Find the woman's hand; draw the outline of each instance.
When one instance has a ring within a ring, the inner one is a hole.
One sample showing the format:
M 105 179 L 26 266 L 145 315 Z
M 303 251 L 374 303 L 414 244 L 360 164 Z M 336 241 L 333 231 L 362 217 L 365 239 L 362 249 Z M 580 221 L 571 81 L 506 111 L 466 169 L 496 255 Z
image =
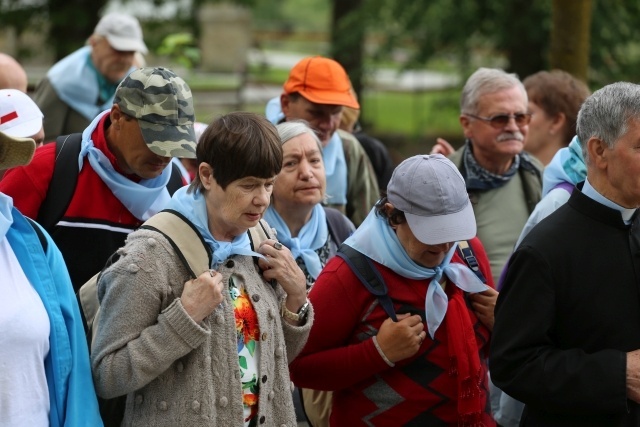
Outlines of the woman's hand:
M 379 330 L 376 338 L 379 346 L 382 351 L 389 360 L 394 363 L 408 358 L 413 356 L 417 353 L 425 338 L 427 333 L 424 329 L 424 325 L 420 316 L 407 314 L 397 314 L 398 323 L 389 318 L 383 322 Z
M 494 310 L 499 292 L 492 288 L 490 288 L 485 291 L 478 293 L 472 294 L 469 296 L 471 300 L 474 312 L 480 321 L 491 331 L 493 330 L 494 322 Z
M 267 259 L 259 259 L 258 263 L 263 272 L 264 279 L 268 281 L 275 279 L 282 287 L 287 294 L 286 303 L 287 309 L 294 313 L 298 311 L 306 301 L 307 296 L 306 289 L 306 278 L 287 247 L 272 239 L 268 239 L 263 242 L 258 249 L 258 252 L 265 256 Z
M 211 314 L 222 301 L 222 291 L 223 287 L 222 280 L 222 275 L 214 270 L 207 270 L 195 279 L 186 282 L 181 296 L 181 301 L 184 308 L 192 319 L 198 323 Z

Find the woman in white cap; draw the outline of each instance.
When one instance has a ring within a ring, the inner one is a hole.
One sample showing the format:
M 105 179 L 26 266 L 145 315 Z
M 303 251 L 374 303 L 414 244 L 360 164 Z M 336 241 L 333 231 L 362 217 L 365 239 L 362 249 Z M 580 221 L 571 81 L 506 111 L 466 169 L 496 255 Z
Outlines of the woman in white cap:
M 15 209 L 11 197 L 0 193 L 0 270 L 2 274 L 0 308 L 0 425 L 16 427 L 56 426 L 102 426 L 89 363 L 89 355 L 77 301 L 62 255 L 46 232 Z M 33 139 L 11 137 L 0 131 L 0 170 L 29 163 L 36 148 Z
M 378 426 L 425 425 L 494 426 L 494 422 L 488 409 L 486 351 L 493 323 L 493 308 L 497 294 L 493 287 L 488 259 L 476 236 L 476 224 L 463 179 L 454 165 L 441 154 L 416 156 L 402 162 L 394 172 L 388 186 L 388 195 L 382 198 L 336 256 L 324 267 L 309 296 L 316 313 L 315 323 L 303 352 L 291 365 L 292 378 L 297 386 L 334 391 L 331 419 L 331 426 L 374 425 Z M 388 298 L 374 295 L 341 256 L 350 249 L 360 253 L 386 285 Z M 488 287 L 464 262 L 456 250 L 458 241 L 470 244 L 482 274 L 488 281 Z

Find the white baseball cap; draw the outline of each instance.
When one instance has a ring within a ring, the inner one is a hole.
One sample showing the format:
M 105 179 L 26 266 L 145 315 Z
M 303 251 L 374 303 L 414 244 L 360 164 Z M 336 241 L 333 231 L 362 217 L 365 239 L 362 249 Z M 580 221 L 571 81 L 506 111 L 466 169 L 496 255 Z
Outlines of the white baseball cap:
M 113 49 L 120 51 L 133 52 L 139 52 L 145 55 L 148 51 L 143 39 L 142 30 L 138 20 L 134 17 L 130 15 L 114 12 L 106 15 L 100 20 L 95 28 L 94 33 L 105 37 Z
M 0 130 L 10 137 L 30 137 L 36 134 L 42 129 L 43 123 L 43 114 L 33 100 L 26 94 L 18 90 L 12 89 L 2 89 L 0 92 Z

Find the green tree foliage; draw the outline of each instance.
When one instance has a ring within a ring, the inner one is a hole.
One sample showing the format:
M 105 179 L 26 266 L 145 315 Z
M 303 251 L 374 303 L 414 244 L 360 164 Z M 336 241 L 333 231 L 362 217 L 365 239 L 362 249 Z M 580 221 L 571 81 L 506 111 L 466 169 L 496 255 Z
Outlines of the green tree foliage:
M 616 0 L 593 0 L 593 13 L 591 33 L 590 66 L 589 81 L 598 87 L 616 81 L 625 81 L 636 82 L 640 81 L 638 71 L 640 67 L 640 27 L 638 23 L 640 19 L 640 2 L 636 1 Z
M 4 0 L 0 5 L 0 24 L 1 28 L 13 27 L 19 36 L 26 29 L 40 28 L 47 32 L 48 36 L 46 39 L 50 49 L 54 52 L 54 58 L 59 59 L 81 46 L 93 30 L 98 21 L 98 13 L 105 5 L 107 0 L 38 0 L 31 2 L 26 2 L 19 0 Z
M 523 78 L 537 71 L 551 68 L 549 59 L 552 21 L 552 0 L 461 0 L 454 2 L 447 0 L 410 0 L 399 2 L 395 0 L 368 0 L 366 8 L 370 10 L 368 31 L 382 39 L 382 47 L 376 55 L 380 58 L 388 57 L 401 46 L 411 54 L 406 67 L 421 67 L 429 60 L 437 56 L 447 56 L 457 61 L 463 76 L 478 66 L 492 66 L 491 59 L 498 55 L 503 56 L 507 62 L 502 66 Z M 591 0 L 592 8 L 589 55 L 589 83 L 599 86 L 618 80 L 637 81 L 640 63 L 640 2 L 623 0 Z
M 548 42 L 550 4 L 546 1 L 514 0 L 462 0 L 455 2 L 445 0 L 397 2 L 392 0 L 370 0 L 375 4 L 372 9 L 379 12 L 373 19 L 381 24 L 374 30 L 383 40 L 381 55 L 388 54 L 399 46 L 407 46 L 410 56 L 407 67 L 418 67 L 437 55 L 448 55 L 458 62 L 464 76 L 479 64 L 489 65 L 483 56 L 502 54 L 507 60 L 507 69 L 524 77 L 545 67 Z

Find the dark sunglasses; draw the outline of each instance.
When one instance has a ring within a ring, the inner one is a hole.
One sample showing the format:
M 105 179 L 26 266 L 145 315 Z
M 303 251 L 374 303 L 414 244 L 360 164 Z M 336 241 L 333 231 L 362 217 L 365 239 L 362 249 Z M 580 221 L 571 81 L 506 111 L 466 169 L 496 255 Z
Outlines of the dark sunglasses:
M 512 117 L 518 127 L 522 127 L 527 125 L 531 122 L 532 113 L 517 113 L 512 115 L 502 114 L 497 115 L 490 117 L 483 117 L 471 114 L 466 113 L 465 115 L 476 119 L 484 121 L 491 125 L 492 127 L 497 129 L 501 129 L 507 126 Z

